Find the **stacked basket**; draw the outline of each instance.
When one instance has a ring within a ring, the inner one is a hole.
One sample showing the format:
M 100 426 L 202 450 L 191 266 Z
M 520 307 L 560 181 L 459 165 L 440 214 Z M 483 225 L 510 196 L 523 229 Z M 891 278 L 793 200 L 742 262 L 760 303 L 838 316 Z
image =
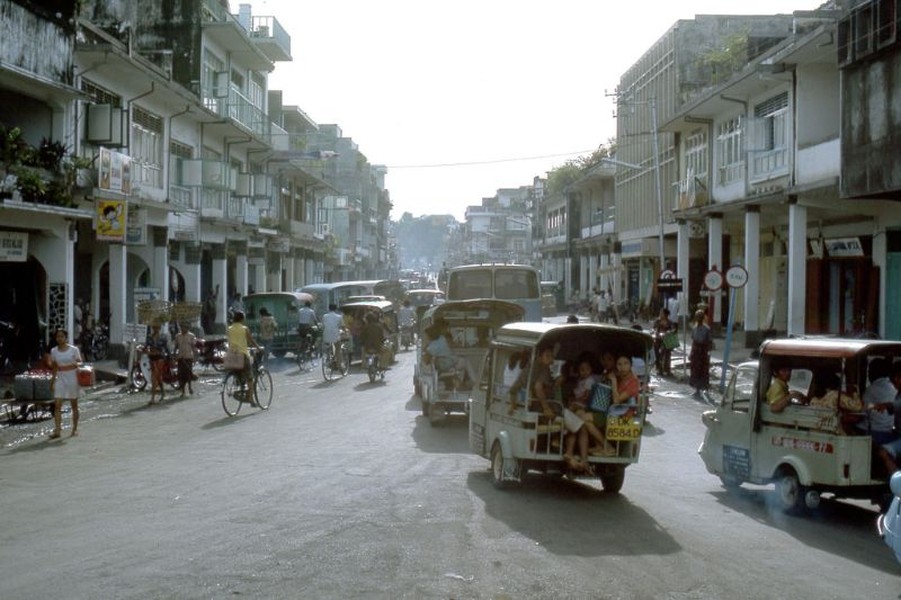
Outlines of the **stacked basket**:
M 178 323 L 190 323 L 199 319 L 202 311 L 203 303 L 199 302 L 182 302 L 173 304 L 170 311 L 171 319 Z
M 145 325 L 158 325 L 171 320 L 172 303 L 165 300 L 154 299 L 140 302 L 137 307 L 138 322 Z

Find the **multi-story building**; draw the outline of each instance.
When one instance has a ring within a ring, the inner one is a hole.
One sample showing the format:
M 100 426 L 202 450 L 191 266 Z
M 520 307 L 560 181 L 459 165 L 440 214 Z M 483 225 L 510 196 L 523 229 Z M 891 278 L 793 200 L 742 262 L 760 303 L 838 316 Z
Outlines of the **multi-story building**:
M 499 189 L 494 197 L 483 198 L 481 206 L 467 206 L 462 234 L 464 249 L 462 258 L 464 263 L 495 262 L 520 263 L 532 263 L 532 228 L 531 187 L 525 186 L 518 188 Z
M 858 110 L 871 102 L 854 95 L 871 75 L 862 76 L 855 69 L 870 70 L 869 60 L 846 65 L 855 75 L 839 70 L 842 59 L 841 11 L 826 8 L 795 12 L 792 36 L 748 63 L 730 79 L 690 100 L 663 129 L 675 135 L 680 176 L 669 199 L 679 224 L 677 262 L 692 264 L 686 279 L 692 302 L 698 299 L 705 271 L 742 267 L 747 274 L 746 283 L 735 291 L 738 299 L 731 317 L 745 328 L 747 342 L 753 346 L 765 333 L 860 335 L 863 331 L 898 336 L 889 320 L 879 317 L 891 309 L 885 292 L 901 282 L 887 267 L 892 258 L 891 243 L 901 225 L 890 185 L 868 190 L 865 176 L 853 181 L 856 168 L 883 173 L 892 159 L 888 151 L 859 160 L 859 144 L 846 141 L 874 122 Z M 726 294 L 714 293 L 711 313 L 718 323 L 727 319 Z M 877 99 L 892 88 L 886 81 Z M 853 21 L 856 8 L 842 22 Z M 880 119 L 888 114 L 877 109 Z
M 0 274 L 9 282 L 0 300 L 0 316 L 24 324 L 23 337 L 48 339 L 37 323 L 72 329 L 72 306 L 76 296 L 90 301 L 94 316 L 109 318 L 112 342 L 122 342 L 132 330 L 138 299 L 152 297 L 199 302 L 211 290 L 219 289 L 216 324 L 223 328 L 230 294 L 289 289 L 329 277 L 332 249 L 346 243 L 322 232 L 321 221 L 328 213 L 328 199 L 338 197 L 342 190 L 326 176 L 339 148 L 326 152 L 307 143 L 323 130 L 296 106 L 282 106 L 281 94 L 268 88 L 268 75 L 278 62 L 290 61 L 290 37 L 274 16 L 253 16 L 247 4 L 231 15 L 226 1 L 192 0 L 162 4 L 150 0 L 90 1 L 72 4 L 80 8 L 44 10 L 42 2 L 0 0 L 1 15 L 14 22 L 4 29 L 23 33 L 0 40 L 0 93 L 9 109 L 3 114 L 3 183 L 0 194 L 6 216 L 0 229 L 7 250 L 0 265 Z M 387 246 L 385 223 L 390 206 L 381 170 L 364 164 L 354 202 L 367 202 L 365 231 L 378 261 Z M 40 149 L 43 162 L 40 170 L 32 146 Z
M 842 204 L 854 212 L 869 215 L 860 228 L 859 237 L 865 258 L 872 258 L 867 270 L 865 261 L 858 272 L 845 274 L 860 285 L 851 292 L 863 300 L 862 292 L 869 294 L 873 302 L 854 302 L 855 314 L 861 314 L 864 327 L 889 339 L 901 339 L 901 302 L 897 301 L 897 292 L 901 287 L 901 222 L 899 218 L 898 201 L 901 197 L 901 156 L 898 152 L 898 133 L 901 129 L 901 114 L 897 109 L 901 100 L 901 84 L 895 76 L 901 64 L 901 7 L 896 0 L 870 0 L 844 12 L 838 24 L 835 38 L 840 80 L 840 142 L 841 164 L 839 181 Z M 837 240 L 825 248 L 840 251 Z M 874 312 L 881 317 L 877 322 L 870 317 Z M 849 236 L 851 243 L 859 236 Z
M 616 226 L 620 243 L 621 275 L 627 297 L 622 299 L 635 304 L 659 302 L 661 298 L 652 288 L 663 269 L 675 268 L 682 279 L 687 279 L 691 266 L 686 262 L 677 262 L 675 238 L 678 228 L 674 220 L 668 184 L 681 178 L 675 150 L 681 142 L 674 133 L 659 126 L 672 120 L 693 97 L 711 85 L 727 80 L 735 70 L 791 34 L 792 15 L 751 16 L 701 15 L 689 20 L 679 20 L 631 67 L 622 75 L 616 91 L 617 117 Z M 694 256 L 703 261 L 700 249 Z M 707 165 L 697 164 L 696 173 Z

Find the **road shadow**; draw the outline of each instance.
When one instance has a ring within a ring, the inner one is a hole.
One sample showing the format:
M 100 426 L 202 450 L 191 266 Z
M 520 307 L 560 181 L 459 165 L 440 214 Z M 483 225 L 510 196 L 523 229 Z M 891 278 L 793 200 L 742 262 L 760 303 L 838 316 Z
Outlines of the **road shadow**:
M 436 421 L 434 426 L 430 424 L 428 418 L 420 415 L 415 418 L 415 423 L 411 432 L 411 436 L 418 449 L 427 453 L 450 454 L 469 454 L 468 437 L 468 420 L 466 415 L 453 413 L 440 421 Z
M 815 548 L 890 574 L 898 574 L 898 565 L 890 550 L 878 536 L 875 523 L 878 516 L 877 510 L 854 502 L 823 498 L 819 507 L 815 509 L 807 509 L 798 514 L 786 514 L 776 504 L 775 492 L 772 488 L 742 487 L 710 492 L 717 502 L 758 522 L 790 535 L 811 548 Z
M 632 503 L 625 494 L 610 494 L 602 491 L 592 479 L 584 483 L 559 476 L 527 475 L 520 484 L 508 490 L 499 490 L 494 487 L 487 471 L 470 472 L 467 479 L 467 487 L 484 502 L 486 514 L 502 522 L 515 531 L 556 555 L 585 557 L 671 555 L 681 551 L 681 546 L 646 511 Z
M 253 417 L 255 414 L 263 412 L 256 408 L 252 408 L 252 412 L 244 412 L 243 410 L 237 416 L 230 416 L 226 415 L 219 419 L 205 424 L 200 427 L 203 430 L 214 430 L 220 428 L 237 424 L 247 418 Z

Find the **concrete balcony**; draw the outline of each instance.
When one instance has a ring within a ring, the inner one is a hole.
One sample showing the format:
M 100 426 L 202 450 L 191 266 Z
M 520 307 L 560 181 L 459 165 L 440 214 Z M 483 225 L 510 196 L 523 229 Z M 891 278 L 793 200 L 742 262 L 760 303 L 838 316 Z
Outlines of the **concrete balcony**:
M 275 17 L 271 16 L 252 17 L 251 28 L 249 34 L 255 45 L 273 62 L 292 61 L 291 50 L 291 40 L 290 36 Z

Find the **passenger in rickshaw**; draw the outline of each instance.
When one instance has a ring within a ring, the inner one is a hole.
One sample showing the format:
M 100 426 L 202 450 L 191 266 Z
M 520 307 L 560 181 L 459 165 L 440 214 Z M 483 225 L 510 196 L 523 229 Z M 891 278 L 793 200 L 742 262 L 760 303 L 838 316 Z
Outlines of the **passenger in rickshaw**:
M 568 467 L 576 471 L 592 471 L 588 461 L 589 454 L 596 455 L 614 455 L 617 451 L 606 442 L 605 438 L 594 421 L 594 416 L 588 409 L 591 392 L 596 384 L 600 383 L 600 377 L 595 374 L 594 360 L 590 353 L 581 354 L 577 364 L 578 374 L 578 379 L 567 407 L 568 412 L 564 410 L 564 417 L 568 431 L 565 442 L 565 448 L 564 459 Z M 576 460 L 573 455 L 577 442 L 579 448 L 580 460 Z M 592 440 L 596 443 L 594 448 L 588 449 Z
M 554 400 L 554 381 L 550 368 L 554 361 L 554 346 L 549 344 L 545 344 L 537 348 L 537 361 L 533 368 L 528 387 L 532 396 L 528 406 L 529 411 L 541 413 L 544 418 L 552 420 L 558 416 L 562 416 L 562 406 Z M 510 390 L 511 403 L 515 404 L 515 399 L 524 384 L 525 374 L 529 371 L 524 371 Z
M 521 402 L 518 396 L 524 386 L 520 384 L 516 395 L 510 393 L 521 377 L 525 377 L 524 373 L 528 373 L 529 357 L 529 353 L 525 351 L 511 353 L 503 374 L 503 392 L 509 394 L 509 407 L 508 414 L 513 414 L 519 405 L 524 405 L 524 400 Z
M 841 391 L 841 380 L 838 374 L 830 371 L 819 375 L 815 378 L 809 406 L 814 408 L 827 409 L 837 413 L 835 433 L 842 435 L 852 433 L 852 427 L 844 422 L 843 413 L 850 412 L 859 412 L 863 410 L 863 405 L 862 401 L 857 393 L 849 394 Z
M 476 380 L 466 359 L 455 355 L 449 344 L 447 326 L 443 323 L 436 323 L 426 332 L 429 340 L 425 348 L 427 362 L 431 361 L 440 375 L 454 373 L 454 388 L 470 389 Z

